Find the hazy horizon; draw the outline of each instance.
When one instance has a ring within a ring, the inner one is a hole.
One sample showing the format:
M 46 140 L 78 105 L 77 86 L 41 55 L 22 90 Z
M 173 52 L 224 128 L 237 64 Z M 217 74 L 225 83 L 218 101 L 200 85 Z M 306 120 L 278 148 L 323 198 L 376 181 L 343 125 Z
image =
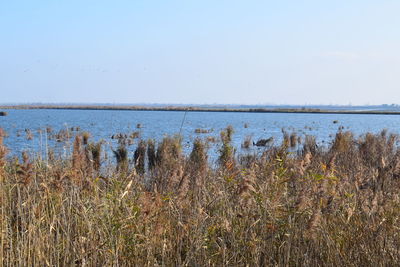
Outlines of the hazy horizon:
M 366 0 L 324 2 L 315 0 L 297 1 L 213 1 L 205 0 L 200 2 L 176 1 L 120 1 L 113 3 L 106 1 L 79 1 L 75 0 L 58 2 L 41 0 L 37 1 L 6 1 L 0 4 L 0 74 L 1 103 L 116 103 L 120 104 L 143 103 L 219 104 L 250 105 L 375 105 L 400 103 L 400 51 L 399 18 L 400 3 L 393 0 L 374 1 Z
M 148 103 L 144 102 L 130 103 L 111 103 L 89 102 L 27 102 L 22 103 L 12 102 L 5 103 L 0 102 L 0 106 L 21 106 L 25 105 L 30 106 L 47 106 L 45 105 L 54 106 L 66 106 L 70 105 L 75 106 L 103 106 L 101 105 L 110 106 L 189 106 L 200 107 L 204 106 L 215 107 L 224 106 L 241 107 L 239 106 L 248 107 L 295 107 L 293 108 L 308 107 L 312 108 L 315 107 L 347 107 L 351 108 L 364 107 L 377 107 L 396 108 L 400 108 L 399 104 L 392 103 L 390 104 L 386 103 L 369 105 L 371 104 L 362 105 L 342 104 L 303 104 L 305 105 L 297 104 L 282 104 L 264 103 L 252 104 L 230 103 L 164 103 Z

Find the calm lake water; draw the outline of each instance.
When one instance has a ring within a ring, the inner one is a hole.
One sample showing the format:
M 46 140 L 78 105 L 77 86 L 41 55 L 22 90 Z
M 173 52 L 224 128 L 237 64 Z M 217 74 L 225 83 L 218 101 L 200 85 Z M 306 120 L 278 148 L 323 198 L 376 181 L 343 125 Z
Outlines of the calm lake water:
M 129 134 L 136 131 L 140 131 L 140 138 L 146 140 L 150 138 L 160 140 L 163 136 L 181 133 L 183 137 L 183 148 L 186 152 L 190 151 L 192 142 L 197 137 L 205 138 L 211 136 L 219 138 L 219 132 L 231 124 L 234 128 L 233 143 L 239 153 L 241 149 L 241 144 L 246 136 L 251 136 L 252 140 L 256 141 L 262 138 L 274 137 L 274 143 L 279 144 L 282 139 L 282 128 L 289 133 L 295 131 L 299 136 L 314 135 L 320 145 L 328 145 L 339 127 L 343 126 L 345 130 L 349 130 L 358 135 L 368 132 L 376 133 L 386 128 L 390 133 L 400 133 L 400 115 L 358 115 L 336 114 L 289 114 L 267 113 L 191 112 L 137 111 L 86 110 L 7 110 L 8 115 L 0 118 L 0 127 L 4 129 L 8 135 L 3 142 L 9 148 L 11 156 L 26 151 L 33 153 L 45 151 L 46 144 L 50 147 L 58 147 L 58 153 L 69 153 L 71 148 L 70 143 L 62 143 L 46 138 L 45 127 L 51 127 L 53 133 L 73 127 L 79 127 L 81 131 L 90 132 L 92 141 L 103 139 L 107 142 L 106 146 L 116 148 L 118 141 L 110 139 L 112 135 L 119 133 Z M 210 130 L 209 133 L 198 134 L 194 132 L 198 128 Z M 26 138 L 25 129 L 30 129 L 32 134 L 31 141 Z M 213 144 L 208 153 L 213 154 L 219 147 Z M 130 153 L 134 151 L 137 139 L 129 149 Z M 140 129 L 136 128 L 137 124 L 141 125 Z

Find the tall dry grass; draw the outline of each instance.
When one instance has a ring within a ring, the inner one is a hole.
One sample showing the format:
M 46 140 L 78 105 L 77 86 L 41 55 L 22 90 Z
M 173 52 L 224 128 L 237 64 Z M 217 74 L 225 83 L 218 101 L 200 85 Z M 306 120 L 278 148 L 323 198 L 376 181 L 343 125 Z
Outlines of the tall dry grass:
M 176 266 L 236 266 L 299 266 L 396 266 L 400 260 L 400 195 L 400 151 L 396 144 L 397 136 L 383 132 L 377 135 L 367 133 L 359 138 L 339 131 L 329 147 L 321 148 L 316 145 L 315 138 L 306 137 L 302 145 L 295 143 L 295 137 L 284 140 L 283 145 L 267 147 L 260 155 L 247 155 L 244 161 L 242 156 L 234 154 L 230 142 L 234 131 L 229 127 L 221 134 L 222 140 L 218 165 L 209 164 L 205 143 L 202 139 L 195 139 L 192 152 L 187 156 L 181 152 L 180 137 L 168 137 L 157 143 L 153 141 L 139 142 L 131 160 L 127 148 L 121 147 L 115 152 L 118 168 L 112 161 L 106 162 L 101 157 L 101 144 L 95 145 L 79 136 L 75 138 L 72 155 L 68 158 L 55 157 L 46 163 L 25 153 L 20 160 L 7 158 L 0 131 L 1 223 L 1 240 L 0 255 L 4 266 L 51 266 L 55 265 L 122 266 Z

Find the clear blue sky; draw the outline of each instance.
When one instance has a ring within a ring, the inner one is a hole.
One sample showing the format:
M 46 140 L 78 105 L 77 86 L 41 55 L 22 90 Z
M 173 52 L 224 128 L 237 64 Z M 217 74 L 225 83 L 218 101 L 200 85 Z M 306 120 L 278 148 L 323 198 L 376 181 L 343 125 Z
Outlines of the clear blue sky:
M 253 104 L 269 103 L 280 104 L 367 104 L 400 103 L 400 0 L 346 0 L 324 1 L 319 0 L 239 1 L 234 0 L 164 1 L 147 0 L 113 1 L 92 0 L 38 1 L 5 0 L 0 2 L 0 103 L 19 102 L 164 103 L 230 103 Z

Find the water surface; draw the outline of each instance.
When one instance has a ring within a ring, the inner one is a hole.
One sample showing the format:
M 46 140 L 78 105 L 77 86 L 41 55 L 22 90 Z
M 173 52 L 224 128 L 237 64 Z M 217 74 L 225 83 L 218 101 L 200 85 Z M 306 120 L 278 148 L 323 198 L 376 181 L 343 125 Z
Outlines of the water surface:
M 140 138 L 147 140 L 151 138 L 158 140 L 167 135 L 181 134 L 183 138 L 183 148 L 186 152 L 190 151 L 192 141 L 197 137 L 205 138 L 211 136 L 218 140 L 220 131 L 230 124 L 234 129 L 232 144 L 240 151 L 242 142 L 246 136 L 250 136 L 255 141 L 261 138 L 274 137 L 274 143 L 278 144 L 282 138 L 282 129 L 289 133 L 296 132 L 299 136 L 314 135 L 320 145 L 328 145 L 340 126 L 345 130 L 349 130 L 358 135 L 368 132 L 376 133 L 386 128 L 391 133 L 400 133 L 400 115 L 394 115 L 327 114 L 253 113 L 221 112 L 201 112 L 155 111 L 126 111 L 104 110 L 39 110 L 7 110 L 8 115 L 0 118 L 0 127 L 4 129 L 8 135 L 3 141 L 13 155 L 23 151 L 36 152 L 43 152 L 48 147 L 58 147 L 60 153 L 68 153 L 71 148 L 70 144 L 56 142 L 48 138 L 45 128 L 50 127 L 53 133 L 73 127 L 79 127 L 81 131 L 86 131 L 90 133 L 92 142 L 104 139 L 109 147 L 117 148 L 116 140 L 112 140 L 111 136 L 118 133 L 124 133 L 129 134 L 136 131 L 140 131 Z M 196 134 L 194 129 L 207 129 L 211 132 L 204 134 Z M 25 129 L 30 129 L 32 134 L 32 141 L 26 138 Z M 215 153 L 219 146 L 213 145 L 210 149 L 211 154 Z M 130 154 L 135 149 L 136 140 L 131 147 Z M 139 123 L 141 128 L 136 128 Z

